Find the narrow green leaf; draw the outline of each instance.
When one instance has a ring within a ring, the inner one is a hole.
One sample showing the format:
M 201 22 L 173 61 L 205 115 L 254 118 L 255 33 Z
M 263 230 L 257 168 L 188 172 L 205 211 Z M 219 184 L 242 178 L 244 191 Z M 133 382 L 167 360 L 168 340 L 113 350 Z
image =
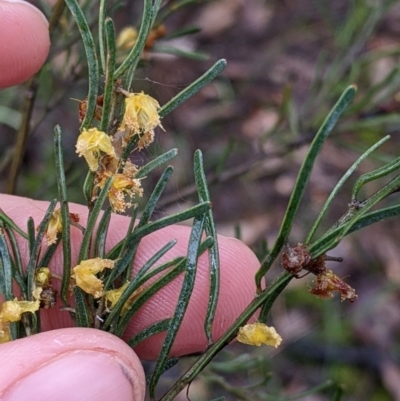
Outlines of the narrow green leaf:
M 83 193 L 88 205 L 89 205 L 89 209 L 91 209 L 93 205 L 92 203 L 93 193 L 93 187 L 94 183 L 95 173 L 89 170 L 86 176 L 85 181 L 83 187 Z
M 85 298 L 86 296 L 84 292 L 78 287 L 74 285 L 73 290 L 74 297 L 75 303 L 75 313 L 76 325 L 79 327 L 91 327 L 90 322 L 89 313 L 88 315 L 88 310 Z
M 188 248 L 187 259 L 185 269 L 185 274 L 183 282 L 175 311 L 170 324 L 156 363 L 153 373 L 150 380 L 149 389 L 150 397 L 154 399 L 155 393 L 155 388 L 162 374 L 165 370 L 169 355 L 181 324 L 192 294 L 194 286 L 197 268 L 197 262 L 199 254 L 199 250 L 204 223 L 205 218 L 203 217 L 196 217 L 193 223 Z
M 106 55 L 105 36 L 104 32 L 106 13 L 105 0 L 100 0 L 99 8 L 98 27 L 99 50 L 101 65 L 103 73 L 106 71 Z
M 2 292 L 3 290 L 5 300 L 9 301 L 14 299 L 13 288 L 13 274 L 12 263 L 8 248 L 3 229 L 0 229 L 0 247 L 1 275 L 0 273 L 2 283 L 1 284 Z
M 144 178 L 152 171 L 161 165 L 167 162 L 175 157 L 178 153 L 178 149 L 171 149 L 171 150 L 159 156 L 150 162 L 140 168 L 138 172 L 136 173 L 134 178 Z
M 281 251 L 286 241 L 289 234 L 296 214 L 314 165 L 316 159 L 321 149 L 324 142 L 345 109 L 354 97 L 356 92 L 356 86 L 350 86 L 344 92 L 327 117 L 318 131 L 311 145 L 308 153 L 302 165 L 297 178 L 278 236 L 273 248 L 261 266 L 256 275 L 256 281 L 257 291 L 261 292 L 261 281 L 266 272 L 275 260 Z
M 306 239 L 305 243 L 308 244 L 310 243 L 322 219 L 326 213 L 331 203 L 340 189 L 350 176 L 367 157 L 380 146 L 390 138 L 390 136 L 386 136 L 370 148 L 360 156 L 357 160 L 347 171 L 339 181 L 329 196 L 324 205 L 319 215 L 309 233 Z M 353 192 L 353 198 L 355 198 L 354 191 Z M 356 186 L 359 180 L 356 182 Z
M 14 277 L 20 289 L 22 295 L 26 300 L 27 296 L 27 291 L 26 284 L 24 278 L 24 274 L 21 256 L 20 250 L 15 236 L 13 230 L 10 226 L 5 225 L 4 228 L 6 234 L 7 234 L 9 242 L 11 246 L 12 254 L 15 268 L 14 273 Z
M 99 215 L 113 181 L 113 177 L 109 177 L 106 182 L 99 195 L 97 199 L 92 210 L 90 211 L 85 232 L 83 237 L 79 254 L 78 263 L 89 258 L 90 252 L 89 253 L 93 233 Z
M 113 109 L 112 105 L 112 101 L 114 89 L 114 78 L 115 64 L 116 52 L 115 33 L 113 21 L 108 17 L 105 22 L 106 37 L 107 49 L 107 53 L 105 75 L 105 84 L 103 104 L 102 116 L 100 124 L 100 131 L 108 131 L 109 124 L 111 120 L 112 116 L 111 110 Z
M 28 240 L 29 250 L 29 254 L 32 254 L 34 244 L 35 240 L 35 225 L 34 221 L 32 217 L 29 217 L 27 223 Z
M 209 344 L 213 343 L 212 336 L 212 326 L 218 301 L 220 284 L 220 264 L 217 235 L 212 212 L 211 208 L 205 215 L 205 234 L 213 239 L 213 245 L 211 246 L 209 251 L 210 281 L 209 299 L 207 309 L 206 318 L 204 324 L 204 328 Z M 194 155 L 194 172 L 197 189 L 200 202 L 209 202 L 211 201 L 207 185 L 207 181 L 204 171 L 202 154 L 200 150 L 197 150 Z
M 10 227 L 11 228 L 25 239 L 28 239 L 28 234 L 24 232 L 21 228 L 16 225 L 12 219 L 11 219 L 0 210 L 0 221 L 2 221 L 5 225 Z
M 171 112 L 181 104 L 193 96 L 214 79 L 225 69 L 226 65 L 226 60 L 222 59 L 214 64 L 208 71 L 199 78 L 170 100 L 170 101 L 160 108 L 159 113 L 160 117 L 164 117 Z
M 70 225 L 70 216 L 67 195 L 64 161 L 63 160 L 61 130 L 59 126 L 57 125 L 54 130 L 55 159 L 58 194 L 60 202 L 62 225 L 62 235 L 63 261 L 63 270 L 60 296 L 65 306 L 69 306 L 68 299 L 68 294 L 70 282 L 71 270 L 71 248 Z M 56 248 L 58 243 L 57 241 Z
M 108 231 L 111 218 L 112 210 L 110 206 L 104 211 L 97 228 L 95 237 L 94 242 L 94 257 L 104 258 L 105 254 L 105 248 Z
M 50 204 L 38 228 L 36 237 L 34 242 L 33 242 L 29 260 L 27 266 L 27 301 L 33 301 L 32 294 L 34 288 L 35 278 L 35 274 L 37 266 L 37 263 L 42 243 L 43 238 L 46 230 L 47 230 L 48 224 L 57 203 L 57 200 L 53 200 Z
M 357 222 L 349 228 L 348 234 L 353 233 L 351 232 L 357 231 L 365 227 L 376 223 L 382 220 L 400 215 L 400 205 L 397 205 L 378 210 L 367 214 L 361 218 L 357 220 Z
M 143 212 L 140 220 L 138 225 L 138 229 L 145 226 L 149 221 L 162 194 L 173 172 L 173 166 L 168 166 L 164 171 L 157 183 L 149 199 Z
M 386 176 L 400 168 L 400 157 L 399 157 L 387 164 L 375 170 L 362 175 L 357 180 L 353 188 L 352 195 L 352 199 L 355 200 L 361 188 L 367 183 L 380 178 Z
M 127 344 L 133 348 L 134 347 L 145 340 L 146 339 L 154 335 L 162 332 L 167 330 L 170 324 L 171 320 L 172 319 L 165 319 L 151 325 L 130 339 L 127 343 Z
M 88 23 L 79 5 L 77 0 L 65 0 L 66 3 L 70 11 L 74 18 L 80 32 L 85 50 L 88 66 L 89 83 L 87 105 L 87 109 L 86 114 L 81 125 L 81 129 L 89 127 L 93 118 L 97 100 L 98 86 L 99 69 L 95 45 Z

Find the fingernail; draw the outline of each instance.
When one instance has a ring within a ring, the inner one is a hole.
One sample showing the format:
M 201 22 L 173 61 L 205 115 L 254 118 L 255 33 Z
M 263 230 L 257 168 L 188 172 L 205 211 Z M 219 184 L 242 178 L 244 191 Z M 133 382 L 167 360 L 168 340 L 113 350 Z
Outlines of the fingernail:
M 4 393 L 1 399 L 5 401 L 28 400 L 32 401 L 55 400 L 59 401 L 68 400 L 77 400 L 94 401 L 109 400 L 130 401 L 135 400 L 135 385 L 133 381 L 134 373 L 124 362 L 113 354 L 90 351 L 75 351 L 61 356 L 42 366 L 16 383 Z

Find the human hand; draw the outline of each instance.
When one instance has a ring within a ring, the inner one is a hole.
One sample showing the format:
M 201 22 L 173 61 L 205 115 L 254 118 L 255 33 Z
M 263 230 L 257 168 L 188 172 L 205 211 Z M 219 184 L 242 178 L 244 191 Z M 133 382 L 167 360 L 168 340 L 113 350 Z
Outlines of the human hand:
M 136 347 L 134 352 L 120 339 L 100 330 L 74 328 L 67 312 L 59 312 L 58 303 L 55 308 L 41 311 L 41 324 L 43 333 L 1 345 L 0 352 L 2 363 L 0 367 L 0 400 L 15 401 L 27 399 L 34 401 L 55 400 L 116 400 L 120 401 L 129 400 L 140 401 L 144 400 L 145 386 L 144 373 L 138 357 L 145 359 L 156 359 L 165 334 L 153 336 Z M 3 44 L 4 19 L 9 27 L 6 46 L 0 46 L 0 87 L 20 83 L 36 72 L 47 56 L 49 44 L 46 22 L 35 8 L 23 2 L 7 2 L 0 0 L 0 37 Z M 258 258 L 242 243 L 234 239 L 219 237 L 221 267 L 220 297 L 213 326 L 213 339 L 218 339 L 234 321 L 253 298 L 255 293 L 254 275 L 259 266 Z M 193 295 L 172 351 L 173 356 L 205 351 L 207 344 L 203 326 L 208 299 L 209 278 L 207 255 L 200 257 Z M 177 278 L 144 305 L 124 334 L 128 339 L 152 323 L 173 315 L 183 278 Z M 139 247 L 135 261 L 135 269 L 141 266 L 157 250 L 173 238 L 177 239 L 177 244 L 164 256 L 163 261 L 186 254 L 190 229 L 181 225 L 166 228 L 144 238 Z M 0 208 L 22 227 L 26 227 L 26 220 L 31 216 L 37 222 L 41 221 L 49 203 L 0 194 Z M 123 237 L 130 221 L 124 216 L 114 215 L 111 221 L 107 245 L 109 249 Z M 72 263 L 76 262 L 81 236 L 80 231 L 72 227 Z M 70 212 L 80 214 L 80 224 L 85 225 L 87 207 L 70 204 Z M 52 272 L 62 274 L 61 253 L 57 253 L 50 266 Z M 21 240 L 20 245 L 25 265 L 28 257 L 27 243 Z M 57 281 L 52 281 L 57 290 Z M 9 34 L 14 28 L 14 35 Z

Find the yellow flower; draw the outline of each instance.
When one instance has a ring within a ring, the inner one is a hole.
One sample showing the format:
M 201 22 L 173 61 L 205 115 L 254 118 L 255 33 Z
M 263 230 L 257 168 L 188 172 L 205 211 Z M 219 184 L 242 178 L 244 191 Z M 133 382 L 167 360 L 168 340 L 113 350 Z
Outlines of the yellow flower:
M 113 183 L 109 191 L 108 196 L 110 204 L 112 208 L 115 212 L 124 212 L 128 208 L 132 206 L 132 202 L 124 200 L 127 197 L 131 199 L 135 196 L 143 196 L 143 190 L 141 186 L 140 180 L 136 179 L 131 179 L 123 174 L 115 174 Z
M 112 309 L 118 301 L 122 295 L 122 294 L 129 284 L 130 283 L 129 281 L 119 288 L 112 290 L 106 291 L 104 295 L 108 303 L 107 308 Z M 131 305 L 134 300 L 143 290 L 140 286 L 138 289 L 134 291 L 130 297 L 125 303 L 121 310 L 120 315 L 120 316 L 124 315 Z
M 121 49 L 122 50 L 129 50 L 133 47 L 136 42 L 138 34 L 137 29 L 131 26 L 126 26 L 128 27 L 123 28 L 117 38 L 116 43 L 117 48 Z
M 7 322 L 15 322 L 20 320 L 22 313 L 29 312 L 33 313 L 38 310 L 39 310 L 40 302 L 37 298 L 35 301 L 20 301 L 16 298 L 12 301 L 7 301 L 2 304 L 0 315 L 2 321 Z
M 97 128 L 92 128 L 88 130 L 84 129 L 78 138 L 76 146 L 76 152 L 80 157 L 84 156 L 88 164 L 91 171 L 97 171 L 99 164 L 99 160 L 102 152 L 110 156 L 115 157 L 115 152 L 109 136 L 105 133 L 96 129 Z
M 159 126 L 162 128 L 159 115 L 158 114 L 158 110 L 160 106 L 157 100 L 143 93 L 129 93 L 125 100 L 125 112 L 122 123 L 119 130 L 128 130 L 133 134 L 144 134 L 153 131 L 155 127 Z
M 49 246 L 56 243 L 58 234 L 61 233 L 62 229 L 62 222 L 61 211 L 62 210 L 58 209 L 53 212 L 51 217 L 50 218 L 49 223 L 47 229 L 45 233 L 45 242 L 47 246 Z
M 45 287 L 49 286 L 50 281 L 51 277 L 50 269 L 46 267 L 43 267 L 36 270 L 35 278 L 36 286 L 41 287 Z
M 21 320 L 22 314 L 28 312 L 33 313 L 39 310 L 40 304 L 40 295 L 42 291 L 42 287 L 37 287 L 32 294 L 35 301 L 29 301 L 23 300 L 19 301 L 16 297 L 13 301 L 6 301 L 1 305 L 0 312 L 0 344 L 7 342 L 11 340 L 10 333 L 10 322 L 15 322 Z
M 112 269 L 116 263 L 113 261 L 108 259 L 96 258 L 82 261 L 73 269 L 74 273 L 70 276 L 76 280 L 76 285 L 84 291 L 89 294 L 93 295 L 94 298 L 100 298 L 103 294 L 103 282 L 98 278 L 94 275 L 102 271 L 106 268 Z
M 242 343 L 250 345 L 259 346 L 263 344 L 272 346 L 276 348 L 280 345 L 282 339 L 276 331 L 274 327 L 269 327 L 262 323 L 257 322 L 252 324 L 248 324 L 240 328 L 237 336 L 237 340 Z
M 122 213 L 128 208 L 132 206 L 131 200 L 135 196 L 141 197 L 143 194 L 143 190 L 141 187 L 141 183 L 139 179 L 132 179 L 122 173 L 112 175 L 113 176 L 114 180 L 108 193 L 108 198 L 113 211 Z M 108 176 L 111 176 L 108 172 L 103 172 L 101 181 L 97 184 L 95 188 L 101 190 L 104 186 L 107 180 Z M 129 164 L 128 171 L 131 166 Z M 130 198 L 128 200 L 125 198 Z

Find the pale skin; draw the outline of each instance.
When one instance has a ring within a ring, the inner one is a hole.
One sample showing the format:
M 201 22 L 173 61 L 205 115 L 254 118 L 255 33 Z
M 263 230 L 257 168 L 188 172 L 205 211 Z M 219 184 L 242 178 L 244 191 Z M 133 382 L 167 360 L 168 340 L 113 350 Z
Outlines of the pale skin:
M 17 401 L 27 399 L 34 401 L 59 400 L 114 401 L 143 401 L 145 392 L 144 373 L 139 359 L 156 359 L 163 337 L 159 335 L 149 339 L 133 350 L 120 339 L 105 332 L 93 329 L 74 328 L 68 314 L 58 310 L 58 306 L 42 314 L 42 328 L 46 332 L 0 346 L 0 400 Z M 46 60 L 49 48 L 48 23 L 39 10 L 24 1 L 0 1 L 0 89 L 24 82 L 37 71 Z M 221 265 L 221 292 L 213 329 L 213 339 L 219 338 L 253 298 L 255 293 L 254 275 L 259 266 L 257 259 L 250 249 L 241 242 L 231 238 L 219 237 Z M 207 343 L 203 329 L 203 323 L 208 296 L 208 261 L 206 256 L 200 259 L 194 293 L 172 351 L 175 356 L 205 351 Z M 170 316 L 174 309 L 181 282 L 177 279 L 145 305 L 127 330 L 126 339 L 152 323 Z M 185 254 L 190 228 L 176 226 L 167 228 L 145 238 L 139 248 L 134 268 L 139 267 L 156 251 L 174 237 L 179 243 L 165 256 L 165 260 Z M 0 206 L 20 227 L 26 227 L 26 221 L 30 215 L 38 223 L 43 216 L 48 203 L 6 195 L 0 195 Z M 108 244 L 109 249 L 123 236 L 129 222 L 124 216 L 115 216 L 110 226 Z M 80 232 L 73 227 L 72 232 L 73 256 L 75 260 L 81 238 Z M 69 211 L 80 214 L 81 224 L 85 224 L 87 208 L 79 205 L 71 205 Z M 60 254 L 56 254 L 51 270 L 61 275 Z M 21 239 L 20 243 L 25 262 L 27 258 L 26 244 Z

